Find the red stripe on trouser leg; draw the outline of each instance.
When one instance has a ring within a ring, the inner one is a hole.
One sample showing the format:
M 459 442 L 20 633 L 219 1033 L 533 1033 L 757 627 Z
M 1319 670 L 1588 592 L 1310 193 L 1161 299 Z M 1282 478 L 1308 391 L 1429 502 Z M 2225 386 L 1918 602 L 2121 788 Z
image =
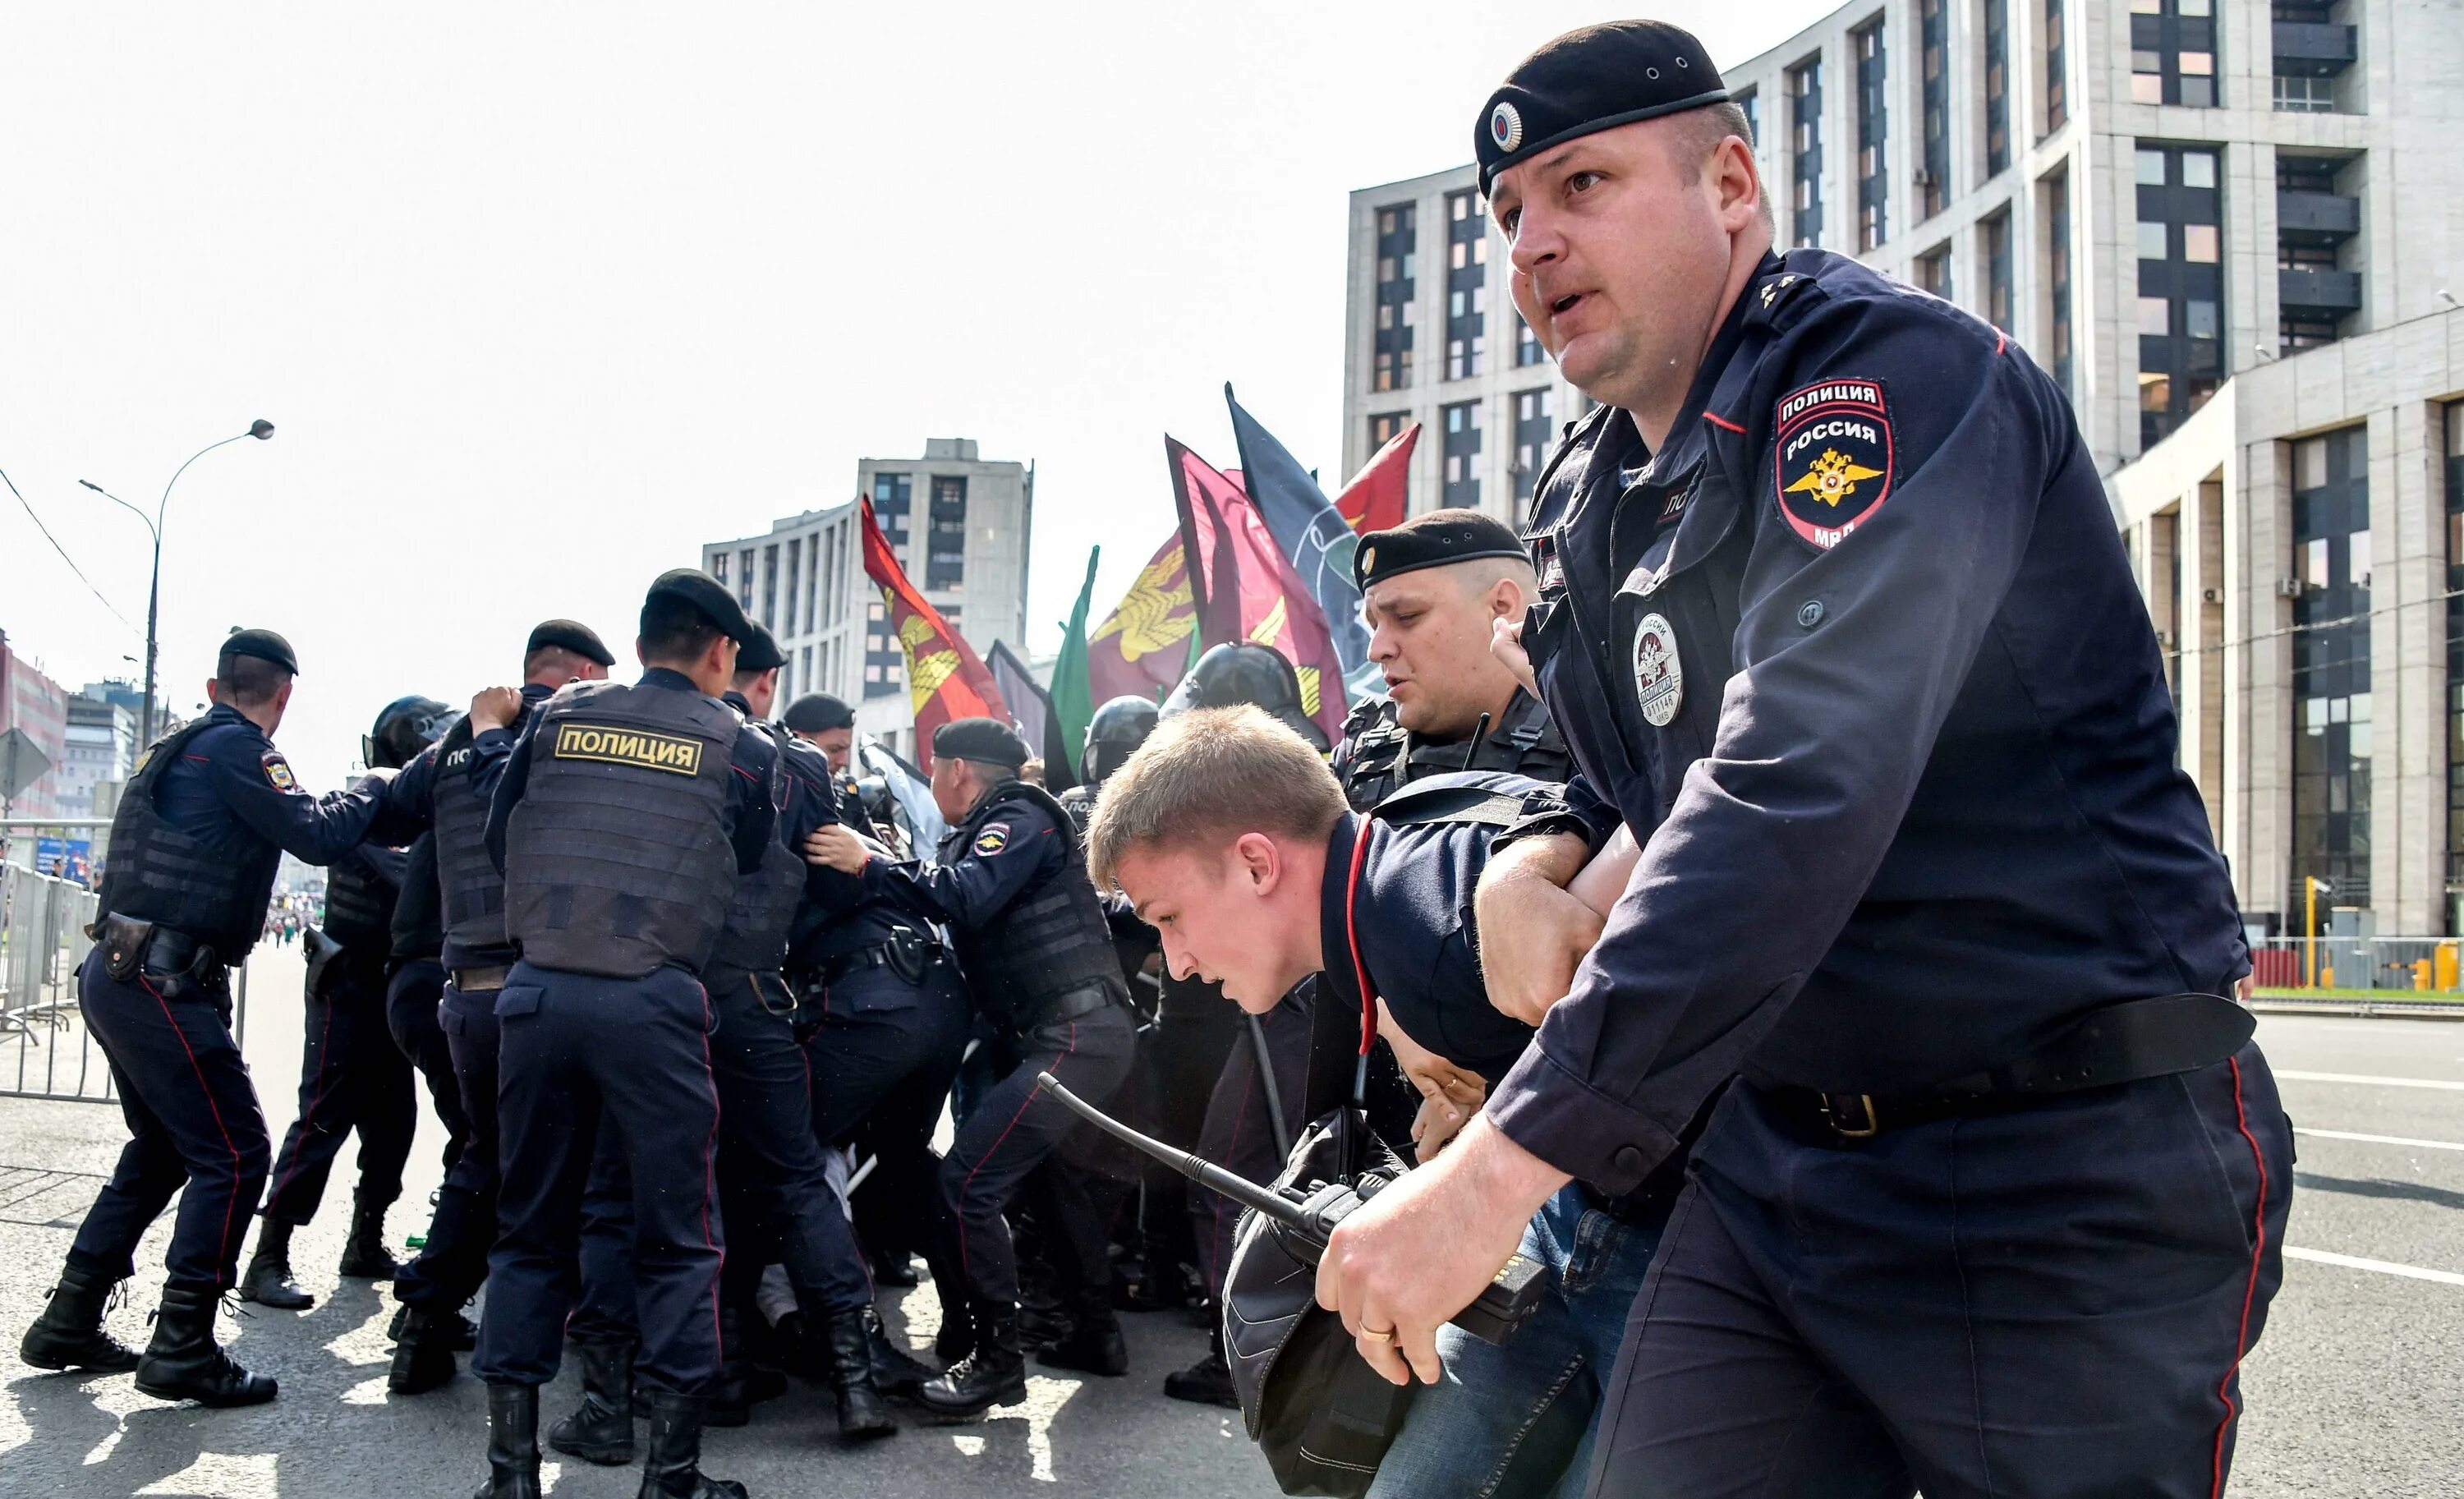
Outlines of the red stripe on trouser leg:
M 167 1001 L 140 974 L 138 981 L 141 987 L 157 1000 L 167 1025 L 180 1042 L 231 1160 L 232 1180 L 218 1248 L 217 1270 L 234 1258 L 230 1244 L 232 1206 L 237 1201 L 241 1175 L 239 1155 L 219 1112 L 219 1108 L 187 1039 L 169 1011 Z
M 715 1194 L 715 1164 L 718 1137 L 720 1102 L 710 1053 L 711 1014 L 707 990 L 697 983 L 696 988 L 702 999 L 704 1013 L 702 1030 L 706 1082 L 709 1088 L 714 1120 L 705 1146 L 705 1195 L 702 1206 L 702 1224 L 706 1248 L 724 1257 L 713 1235 L 710 1210 Z M 711 1309 L 713 1316 L 714 1341 L 722 1364 L 725 1358 L 721 1300 L 720 1277 L 715 1269 L 711 1286 Z
M 2220 1499 L 2225 1477 L 2225 1441 L 2238 1413 L 2231 1390 L 2240 1363 L 2247 1353 L 2249 1321 L 2266 1244 L 2265 1214 L 2269 1182 L 2263 1154 L 2249 1126 L 2243 1094 L 2241 1070 L 2237 1057 L 2230 1062 L 2233 1072 L 2237 1129 L 2251 1149 L 2258 1179 L 2257 1203 L 2254 1217 L 2254 1245 L 2233 1357 L 2219 1384 L 2218 1395 L 2225 1411 L 2215 1434 L 2212 1462 L 2211 1499 Z
M 962 1180 L 957 1196 L 958 1203 L 963 1204 L 973 1181 L 984 1163 L 997 1152 L 1022 1119 L 1040 1092 L 1040 1085 L 1031 1085 L 1016 1113 L 994 1142 L 982 1153 Z M 962 1213 L 954 1209 L 963 1282 L 972 1285 L 965 1226 Z M 1075 1020 L 1069 1022 L 1069 1039 L 1067 1047 L 1056 1056 L 1049 1069 L 1056 1076 L 1062 1061 L 1074 1054 L 1077 1037 Z
M 314 1086 L 310 1093 L 309 1104 L 298 1122 L 297 1147 L 289 1152 L 290 1159 L 283 1174 L 267 1197 L 268 1203 L 280 1197 L 298 1170 L 300 1154 L 305 1148 L 307 1133 L 313 1129 L 314 1114 L 322 1098 L 326 1069 L 331 1064 L 330 1034 L 333 1007 L 328 1002 L 319 1042 L 319 1063 Z

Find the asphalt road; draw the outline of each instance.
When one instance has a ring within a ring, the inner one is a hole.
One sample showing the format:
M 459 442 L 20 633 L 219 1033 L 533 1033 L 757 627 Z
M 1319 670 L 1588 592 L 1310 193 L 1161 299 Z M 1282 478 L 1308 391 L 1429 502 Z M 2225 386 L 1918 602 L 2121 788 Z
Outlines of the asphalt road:
M 2267 1017 L 2260 1031 L 2299 1135 L 2285 1287 L 2244 1373 L 2248 1405 L 2232 1492 L 2247 1496 L 2449 1496 L 2464 1486 L 2464 1023 Z M 384 1391 L 387 1303 L 376 1289 L 332 1276 L 348 1205 L 344 1173 L 295 1246 L 295 1264 L 320 1305 L 300 1315 L 264 1312 L 224 1329 L 240 1357 L 281 1377 L 285 1395 L 272 1405 L 230 1413 L 167 1407 L 136 1395 L 124 1377 L 86 1379 L 36 1374 L 14 1361 L 15 1332 L 35 1315 L 59 1256 L 123 1137 L 115 1108 L 0 1099 L 0 1496 L 135 1494 L 274 1499 L 466 1495 L 480 1478 L 481 1389 L 467 1378 L 429 1397 L 391 1402 Z M 1167 1317 L 1128 1318 L 1134 1373 L 1123 1380 L 1036 1378 L 1029 1403 L 974 1426 L 910 1429 L 873 1449 L 838 1451 L 820 1394 L 801 1387 L 746 1429 L 710 1434 L 710 1467 L 768 1496 L 829 1492 L 887 1499 L 1050 1495 L 1265 1496 L 1275 1489 L 1230 1413 L 1178 1404 L 1156 1393 L 1161 1375 L 1200 1353 L 1202 1335 Z M 248 1045 L 276 1135 L 290 1117 L 298 1047 L 296 954 L 259 959 Z M 631 1495 L 639 1470 L 551 1466 L 549 1491 L 581 1499 Z M 414 1231 L 438 1167 L 436 1129 L 425 1120 L 407 1195 L 391 1219 L 394 1242 Z M 111 1319 L 121 1337 L 142 1342 L 165 1232 L 160 1226 L 140 1254 L 141 1289 Z M 892 1311 L 922 1342 L 934 1324 L 929 1288 Z M 547 1398 L 551 1411 L 574 1400 L 570 1378 Z

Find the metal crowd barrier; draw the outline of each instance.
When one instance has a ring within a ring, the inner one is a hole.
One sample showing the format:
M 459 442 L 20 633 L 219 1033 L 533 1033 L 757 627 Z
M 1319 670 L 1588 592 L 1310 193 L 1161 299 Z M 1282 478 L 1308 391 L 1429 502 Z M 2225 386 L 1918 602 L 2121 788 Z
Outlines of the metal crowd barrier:
M 99 914 L 95 893 L 77 882 L 11 863 L 0 869 L 0 1095 L 106 1102 L 115 1098 L 109 1067 L 79 1014 L 76 972 L 93 944 L 83 932 Z

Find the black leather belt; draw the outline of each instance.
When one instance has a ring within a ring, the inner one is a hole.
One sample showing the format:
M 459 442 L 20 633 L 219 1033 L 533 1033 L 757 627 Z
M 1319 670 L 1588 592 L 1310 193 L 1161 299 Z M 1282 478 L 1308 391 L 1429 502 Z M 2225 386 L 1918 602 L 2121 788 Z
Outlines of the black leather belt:
M 1026 1028 L 1037 1029 L 1076 1020 L 1125 1001 L 1125 997 L 1111 985 L 1098 983 L 1069 991 L 1047 1003 Z
M 820 967 L 820 978 L 824 983 L 837 983 L 851 975 L 878 967 L 891 966 L 889 946 L 885 943 L 826 959 Z
M 2210 994 L 2184 994 L 2118 1003 L 2089 1013 L 2048 1044 L 2012 1062 L 1911 1093 L 1880 1095 L 1756 1083 L 1757 1091 L 1788 1113 L 1828 1129 L 1843 1138 L 1867 1138 L 1885 1131 L 1949 1117 L 2008 1112 L 2065 1094 L 2196 1070 L 2234 1056 L 2255 1032 L 2255 1017 L 2233 1001 Z
M 451 981 L 456 989 L 465 994 L 478 994 L 497 992 L 504 988 L 510 970 L 509 965 L 455 969 L 451 971 Z
M 153 976 L 193 978 L 209 987 L 221 987 L 227 981 L 227 968 L 213 947 L 186 934 L 157 928 L 141 963 L 143 971 Z

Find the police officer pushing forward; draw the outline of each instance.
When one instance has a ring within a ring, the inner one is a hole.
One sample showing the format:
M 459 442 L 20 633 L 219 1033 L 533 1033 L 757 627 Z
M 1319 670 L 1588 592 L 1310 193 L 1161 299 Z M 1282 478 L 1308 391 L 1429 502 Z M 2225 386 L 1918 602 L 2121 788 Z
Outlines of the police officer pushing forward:
M 620 1132 L 634 1191 L 636 1290 L 642 1342 L 635 1373 L 652 1415 L 641 1493 L 648 1499 L 742 1499 L 743 1487 L 698 1472 L 705 1397 L 718 1371 L 719 1215 L 711 1184 L 717 1110 L 707 1040 L 712 1009 L 697 977 L 718 937 L 740 875 L 759 870 L 776 817 L 769 796 L 776 746 L 721 700 L 751 626 L 727 590 L 699 571 L 676 569 L 654 582 L 643 607 L 637 651 L 646 669 L 638 683 L 569 685 L 533 714 L 494 795 L 485 836 L 504 871 L 506 930 L 521 955 L 498 994 L 500 1221 L 474 1368 L 489 1382 L 489 1481 L 482 1499 L 528 1499 L 539 1494 L 538 1391 L 558 1370 L 582 1196 L 603 1114 Z
M 233 1285 L 238 1246 L 269 1165 L 265 1123 L 230 1025 L 229 965 L 242 961 L 258 938 L 282 853 L 326 865 L 372 835 L 386 842 L 418 830 L 385 806 L 376 783 L 319 799 L 302 791 L 272 738 L 289 704 L 297 661 L 286 641 L 270 630 L 242 629 L 222 643 L 208 714 L 152 747 L 130 782 L 115 819 L 94 948 L 80 971 L 80 1011 L 109 1061 L 132 1139 L 78 1231 L 46 1311 L 24 1337 L 20 1357 L 35 1368 L 134 1373 L 143 1394 L 227 1407 L 273 1400 L 276 1381 L 242 1369 L 214 1342 L 213 1320 L 220 1294 Z M 176 1192 L 181 1198 L 153 1338 L 142 1359 L 100 1329 L 111 1288 L 131 1274 L 138 1241 Z
M 1586 782 L 1644 843 L 1625 890 L 1567 991 L 1554 877 L 1584 851 L 1580 838 L 1525 838 L 1492 857 L 1476 898 L 1489 986 L 1563 994 L 1457 1144 L 1342 1223 L 1320 1268 L 1318 1292 L 1391 1378 L 1436 1376 L 1430 1334 L 1502 1265 L 1524 1218 L 1570 1176 L 1621 1194 L 1675 1151 L 1707 1099 L 1738 1073 L 1707 1116 L 1602 1404 L 1594 1494 L 2212 1495 L 2223 1488 L 2239 1401 L 2236 1371 L 2277 1284 L 2292 1141 L 2247 1013 L 2224 997 L 2249 969 L 2230 883 L 2194 786 L 2175 766 L 2176 726 L 2161 659 L 2093 463 L 2061 389 L 1991 325 L 1821 250 L 1778 254 L 1746 121 L 1694 37 L 1651 21 L 1579 30 L 1536 52 L 1488 99 L 1476 126 L 1483 189 L 1510 248 L 1515 302 L 1568 378 L 1600 402 L 1544 470 L 1529 530 L 1544 588 L 1520 639 Z

